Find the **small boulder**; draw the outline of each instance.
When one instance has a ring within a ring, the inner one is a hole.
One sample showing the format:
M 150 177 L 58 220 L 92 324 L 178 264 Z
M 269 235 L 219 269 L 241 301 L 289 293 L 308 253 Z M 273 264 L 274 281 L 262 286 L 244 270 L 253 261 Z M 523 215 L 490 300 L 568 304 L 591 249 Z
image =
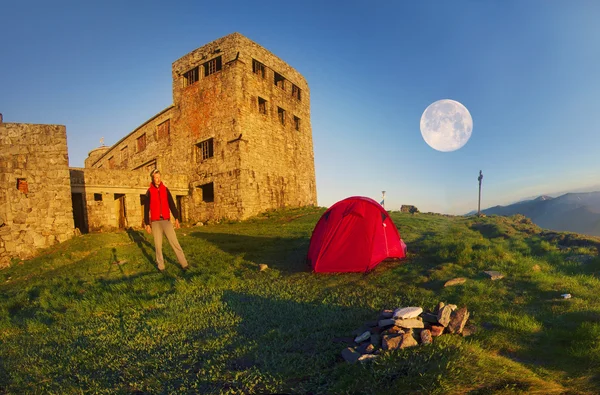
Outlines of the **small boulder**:
M 385 309 L 380 313 L 380 317 L 383 319 L 388 318 L 392 318 L 393 316 L 394 311 L 389 309 Z
M 402 308 L 399 308 L 395 310 L 393 314 L 393 318 L 398 319 L 408 319 L 418 317 L 423 311 L 424 310 L 420 307 L 406 307 Z
M 443 334 L 445 327 L 438 325 L 432 325 L 430 330 L 431 332 L 432 337 L 437 337 Z
M 371 361 L 378 358 L 380 356 L 373 354 L 362 354 L 358 359 L 358 361 L 362 363 L 364 362 Z
M 465 283 L 467 280 L 466 278 L 460 277 L 459 278 L 455 278 L 447 281 L 446 282 L 444 285 L 444 287 L 446 287 L 458 285 Z
M 438 320 L 439 324 L 440 324 L 445 327 L 448 326 L 448 325 L 450 321 L 450 317 L 452 312 L 452 308 L 449 306 L 443 306 L 439 311 L 437 315 Z
M 404 334 L 400 335 L 387 335 L 383 336 L 382 341 L 382 348 L 385 350 L 394 350 L 399 348 L 402 341 L 402 336 L 406 335 Z
M 370 331 L 365 331 L 360 335 L 356 337 L 354 341 L 357 343 L 361 343 L 369 339 L 371 335 Z
M 497 280 L 504 278 L 504 275 L 498 271 L 488 270 L 489 271 L 484 271 L 484 272 L 490 279 L 494 281 Z
M 264 271 L 268 269 L 268 265 L 264 264 L 259 264 L 259 270 L 260 272 Z
M 355 351 L 361 354 L 370 354 L 374 352 L 375 348 L 375 347 L 373 344 L 369 343 L 362 343 Z
M 468 312 L 466 307 L 463 307 L 452 313 L 451 321 L 448 326 L 449 332 L 455 334 L 461 334 L 467 321 L 469 317 L 470 313 Z
M 411 347 L 419 345 L 418 344 L 417 340 L 413 337 L 411 333 L 406 333 L 402 335 L 401 336 L 401 341 L 399 347 L 401 349 Z
M 408 329 L 413 328 L 424 328 L 424 322 L 415 318 L 410 318 L 412 319 L 395 320 L 395 325 L 399 327 Z
M 420 334 L 421 340 L 421 344 L 425 345 L 433 343 L 432 342 L 432 334 L 430 330 L 425 329 L 423 330 L 422 330 Z
M 346 362 L 351 363 L 355 363 L 359 359 L 361 355 L 352 348 L 348 347 L 342 351 L 342 356 Z
M 437 314 L 426 312 L 427 313 L 423 313 L 419 316 L 423 319 L 423 321 L 428 323 L 437 324 L 438 322 Z
M 380 328 L 383 328 L 395 325 L 395 320 L 391 318 L 390 319 L 386 319 L 380 320 L 378 324 Z

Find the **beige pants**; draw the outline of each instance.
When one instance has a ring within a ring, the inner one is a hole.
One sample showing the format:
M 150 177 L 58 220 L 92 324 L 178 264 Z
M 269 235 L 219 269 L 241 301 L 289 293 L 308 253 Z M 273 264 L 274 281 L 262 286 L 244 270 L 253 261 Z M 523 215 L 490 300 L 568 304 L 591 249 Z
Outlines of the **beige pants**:
M 172 223 L 168 220 L 160 220 L 158 221 L 153 221 L 151 224 L 155 244 L 156 258 L 159 270 L 163 270 L 165 268 L 162 250 L 163 232 L 165 234 L 171 246 L 174 251 L 181 266 L 184 268 L 188 266 L 187 262 L 182 249 L 177 239 Z

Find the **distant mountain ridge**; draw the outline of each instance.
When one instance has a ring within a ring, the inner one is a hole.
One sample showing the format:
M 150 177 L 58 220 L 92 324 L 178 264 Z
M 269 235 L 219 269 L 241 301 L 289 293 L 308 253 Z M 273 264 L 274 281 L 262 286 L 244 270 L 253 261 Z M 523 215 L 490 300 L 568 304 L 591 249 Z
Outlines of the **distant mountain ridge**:
M 595 192 L 575 193 L 568 193 L 554 198 L 546 195 L 540 196 L 532 200 L 527 200 L 505 206 L 495 206 L 481 211 L 487 215 L 495 215 L 510 216 L 516 214 L 521 214 L 528 217 L 540 227 L 558 231 L 567 231 L 596 236 L 600 236 L 600 191 Z

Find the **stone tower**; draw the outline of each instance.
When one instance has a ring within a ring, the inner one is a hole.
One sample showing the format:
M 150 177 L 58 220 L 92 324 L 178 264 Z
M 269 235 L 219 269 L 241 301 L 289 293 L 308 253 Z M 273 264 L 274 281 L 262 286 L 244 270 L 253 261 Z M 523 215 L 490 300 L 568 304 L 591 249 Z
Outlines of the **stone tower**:
M 233 33 L 201 47 L 175 61 L 172 66 L 173 92 L 173 104 L 150 119 L 104 152 L 93 149 L 86 161 L 85 167 L 130 170 L 142 169 L 148 172 L 157 166 L 163 174 L 186 174 L 189 188 L 187 196 L 183 197 L 184 220 L 197 221 L 222 218 L 243 219 L 273 208 L 316 205 L 315 171 L 310 114 L 310 98 L 308 85 L 302 75 L 270 52 L 238 33 Z

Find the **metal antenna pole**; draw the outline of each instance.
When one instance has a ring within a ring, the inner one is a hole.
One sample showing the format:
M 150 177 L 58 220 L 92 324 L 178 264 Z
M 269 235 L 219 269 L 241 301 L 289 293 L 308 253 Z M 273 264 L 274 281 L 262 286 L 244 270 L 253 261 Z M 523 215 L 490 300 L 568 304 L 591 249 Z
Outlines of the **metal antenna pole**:
M 479 186 L 479 191 L 478 208 L 478 216 L 482 215 L 481 214 L 480 206 L 481 198 L 481 186 L 483 177 L 482 172 L 480 169 L 479 178 L 478 176 Z

